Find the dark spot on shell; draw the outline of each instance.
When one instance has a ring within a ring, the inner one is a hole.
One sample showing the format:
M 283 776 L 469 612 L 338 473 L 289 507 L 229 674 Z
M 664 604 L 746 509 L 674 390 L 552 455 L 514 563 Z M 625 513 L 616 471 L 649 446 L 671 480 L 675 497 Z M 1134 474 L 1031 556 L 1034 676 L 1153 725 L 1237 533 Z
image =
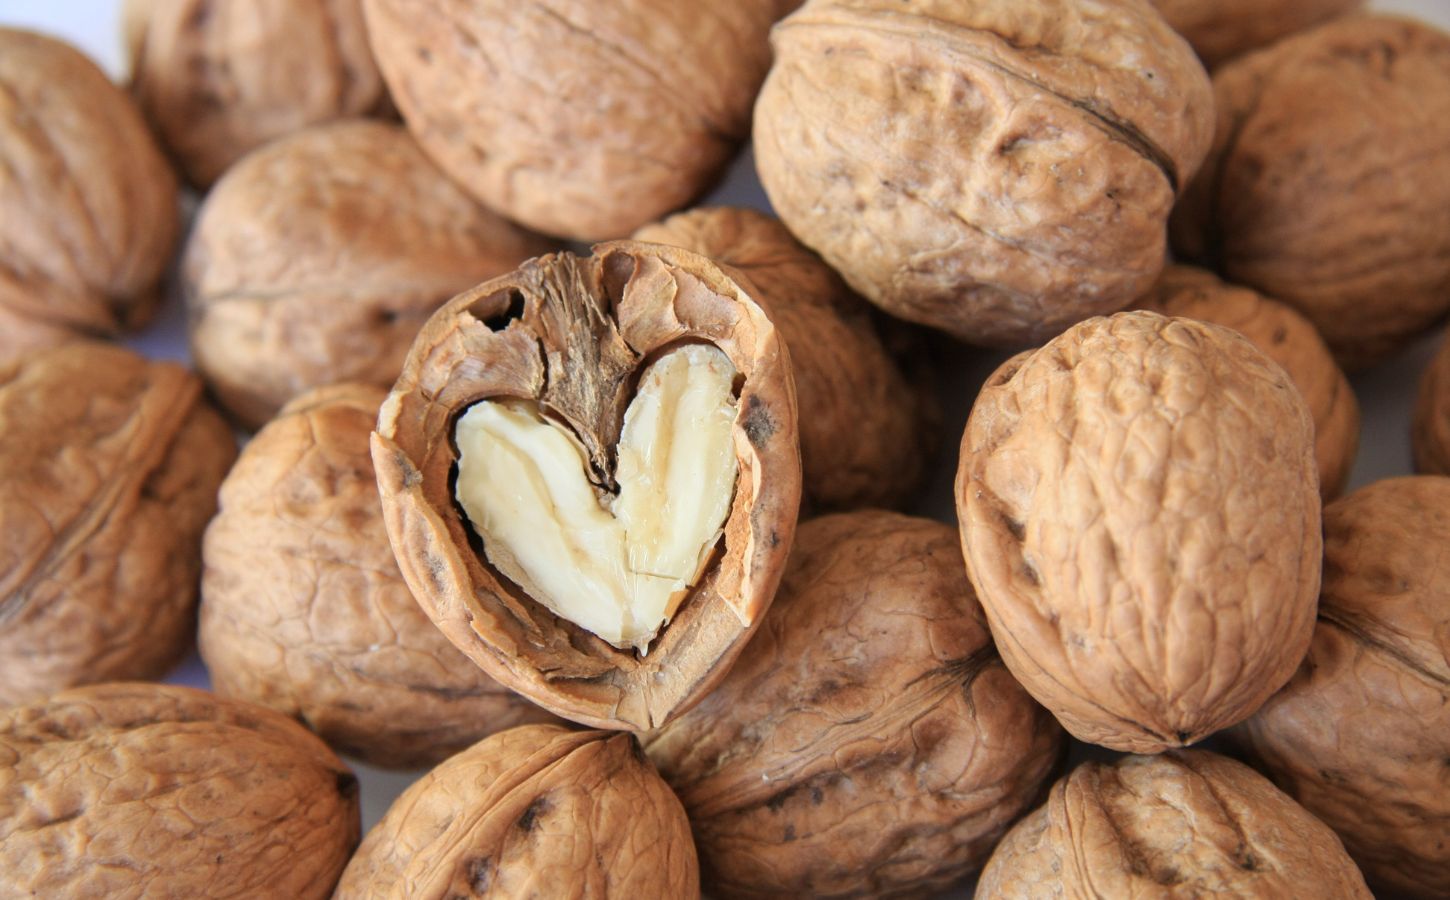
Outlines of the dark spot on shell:
M 818 787 L 812 787 L 810 793 L 810 800 L 812 805 L 817 806 L 821 805 L 824 801 L 824 792 Z
M 780 543 L 780 538 L 778 532 L 772 529 L 769 536 L 769 545 L 772 549 L 778 547 Z
M 492 879 L 494 868 L 492 861 L 487 858 L 475 858 L 467 863 L 467 876 L 469 885 L 475 894 L 482 895 L 487 892 Z
M 790 842 L 796 840 L 796 831 L 794 825 L 788 824 L 784 830 L 783 839 L 786 842 Z
M 757 395 L 751 395 L 748 400 L 746 413 L 744 419 L 744 429 L 750 442 L 757 447 L 763 446 L 774 434 L 777 430 L 777 426 L 764 404 Z
M 546 795 L 534 799 L 515 823 L 519 828 L 526 832 L 532 831 L 539 816 L 547 812 L 549 805 Z
M 1186 745 L 1189 743 L 1191 736 L 1191 732 L 1180 730 L 1175 732 L 1175 736 L 1180 744 Z
M 432 56 L 431 51 L 426 47 L 420 46 L 416 48 L 416 57 L 422 62 L 426 64 L 432 62 Z
M 335 776 L 335 786 L 339 796 L 348 800 L 355 800 L 359 792 L 359 784 L 357 779 L 351 771 L 338 771 Z
M 1013 518 L 1004 516 L 1003 521 L 1008 531 L 1014 539 L 1020 542 L 1025 539 L 1025 524 Z
M 1276 328 L 1270 339 L 1272 344 L 1277 345 L 1284 343 L 1287 338 L 1287 329 L 1281 326 Z

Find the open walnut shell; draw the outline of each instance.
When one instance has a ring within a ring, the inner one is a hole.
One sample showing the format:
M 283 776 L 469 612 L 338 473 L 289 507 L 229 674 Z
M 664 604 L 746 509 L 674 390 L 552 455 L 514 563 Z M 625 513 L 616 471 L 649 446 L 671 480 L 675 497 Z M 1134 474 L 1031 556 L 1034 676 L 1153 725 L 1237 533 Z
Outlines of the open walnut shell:
M 786 350 L 774 326 L 745 290 L 707 259 L 676 248 L 628 242 L 600 244 L 590 259 L 561 254 L 540 258 L 453 299 L 429 320 L 415 342 L 398 383 L 381 411 L 372 449 L 389 535 L 403 576 L 429 616 L 460 649 L 499 681 L 561 716 L 596 726 L 633 729 L 656 728 L 694 703 L 723 677 L 773 597 L 794 532 L 801 488 L 795 395 Z M 456 422 L 479 401 L 511 398 L 536 402 L 545 415 L 569 429 L 601 502 L 615 483 L 616 453 L 625 413 L 645 364 L 676 347 L 701 344 L 717 348 L 736 369 L 737 404 L 729 435 L 738 472 L 723 524 L 723 550 L 708 562 L 678 610 L 643 656 L 621 651 L 548 610 L 490 563 L 455 498 Z

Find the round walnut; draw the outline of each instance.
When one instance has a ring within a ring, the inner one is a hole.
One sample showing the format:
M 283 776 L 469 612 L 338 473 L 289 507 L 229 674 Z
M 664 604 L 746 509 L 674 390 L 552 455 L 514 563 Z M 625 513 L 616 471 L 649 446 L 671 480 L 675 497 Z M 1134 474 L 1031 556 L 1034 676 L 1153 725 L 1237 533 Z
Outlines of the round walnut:
M 122 683 L 63 691 L 40 703 L 0 711 L 0 892 L 7 896 L 88 897 L 329 897 L 359 837 L 358 786 L 355 777 L 322 742 L 287 717 L 260 707 L 222 699 L 192 688 Z
M 322 126 L 276 141 L 240 161 L 205 199 L 186 249 L 182 277 L 190 313 L 191 349 L 198 368 L 223 406 L 244 426 L 258 428 L 291 398 L 311 388 L 348 380 L 390 386 L 421 323 L 451 296 L 549 249 L 549 245 L 480 207 L 434 167 L 400 126 L 360 120 Z
M 336 894 L 337 900 L 380 897 L 459 898 L 678 898 L 688 900 L 700 897 L 699 875 L 689 824 L 677 798 L 644 757 L 633 735 L 534 725 L 502 732 L 449 759 L 406 790 L 368 835 L 347 868 Z
M 1269 44 L 1362 6 L 1365 0 L 1151 0 L 1168 23 L 1187 39 L 1207 67 L 1214 67 L 1228 59 Z
M 1450 339 L 1447 339 L 1422 377 L 1413 420 L 1412 441 L 1416 471 L 1429 474 L 1450 475 Z
M 1306 651 L 1313 626 L 1321 562 L 1320 507 L 1310 413 L 1285 372 L 1234 331 L 1197 321 L 1135 311 L 1081 323 L 1035 352 L 1020 354 L 992 374 L 977 400 L 964 433 L 955 490 L 966 563 L 1001 654 L 1014 675 L 1075 737 L 1115 749 L 1148 753 L 1193 743 L 1248 716 L 1290 678 Z
M 1280 786 L 1338 833 L 1371 880 L 1394 890 L 1426 897 L 1450 896 L 1450 793 L 1445 788 L 1450 757 L 1450 599 L 1450 477 L 1422 476 L 1379 481 L 1324 509 L 1325 563 L 1318 622 L 1309 654 L 1293 680 L 1237 731 L 1247 747 Z
M 976 898 L 1057 897 L 1223 897 L 1262 898 L 1303 897 L 1372 899 L 1361 875 L 1332 831 L 1242 763 L 1199 751 L 1178 751 L 1151 757 L 1127 757 L 1113 764 L 1085 763 L 1053 786 L 1047 804 L 1017 824 L 992 854 L 976 890 Z
M 369 46 L 359 0 L 127 0 L 124 25 L 132 63 L 132 90 L 144 112 L 190 181 L 202 189 L 210 186 L 232 164 L 253 149 L 273 139 L 334 118 L 384 113 L 391 108 Z
M 1192 318 L 1231 328 L 1247 337 L 1260 351 L 1283 368 L 1303 396 L 1313 418 L 1320 493 L 1326 501 L 1338 496 L 1349 478 L 1359 444 L 1360 412 L 1354 392 L 1315 327 L 1290 307 L 1245 288 L 1225 283 L 1207 271 L 1184 266 L 1169 266 L 1156 286 L 1134 305 L 1165 315 Z
M 940 328 L 974 344 L 1007 345 L 1041 341 L 1089 315 L 1121 309 L 1150 287 L 1164 264 L 1165 224 L 1178 191 L 1199 165 L 1213 132 L 1208 78 L 1189 47 L 1142 0 L 963 3 L 952 0 L 812 0 L 772 32 L 776 60 L 755 110 L 756 156 L 761 181 L 781 219 L 865 297 L 896 316 Z
M 389 535 L 402 573 L 422 606 L 453 643 L 500 682 L 559 715 L 594 726 L 643 730 L 659 726 L 697 701 L 721 679 L 756 627 L 775 591 L 794 532 L 801 480 L 793 381 L 784 345 L 767 315 L 738 284 L 703 256 L 660 245 L 619 242 L 599 246 L 587 260 L 565 254 L 541 258 L 452 300 L 424 326 L 380 418 L 372 449 Z
M 220 510 L 206 531 L 199 642 L 215 691 L 266 705 L 303 721 L 338 750 L 382 766 L 412 768 L 430 766 L 496 731 L 553 718 L 497 684 L 449 643 L 417 605 L 398 571 L 384 528 L 368 438 L 386 392 L 369 386 L 339 384 L 300 396 L 247 445 L 220 490 Z
M 1037 799 L 1061 748 L 1061 730 L 1003 668 L 965 574 L 953 531 L 947 524 L 872 511 L 824 517 L 801 525 L 786 576 L 766 621 L 723 683 L 694 709 L 646 739 L 647 751 L 685 804 L 713 896 L 884 896 L 940 890 L 979 866 L 1008 825 Z
M 37 34 L 0 28 L 0 173 L 0 318 L 0 358 L 37 344 L 59 344 L 61 333 L 71 330 L 107 336 L 140 327 L 150 319 L 159 298 L 158 283 L 170 259 L 179 231 L 176 180 L 131 100 L 86 57 L 68 45 Z
M 1354 370 L 1386 358 L 1450 310 L 1450 36 L 1419 22 L 1381 16 L 1356 16 L 1337 20 L 1224 66 L 1214 77 L 1219 126 L 1212 153 L 1174 215 L 1174 245 L 1179 254 L 1217 268 L 1233 282 L 1247 285 L 1298 308 L 1318 328 L 1342 365 Z
M 168 363 L 150 362 L 120 347 L 77 341 L 0 369 L 0 705 L 19 704 L 76 684 L 161 676 L 192 645 L 202 532 L 216 508 L 216 491 L 236 453 L 234 437 L 220 417 L 201 400 L 201 384 L 183 369 Z

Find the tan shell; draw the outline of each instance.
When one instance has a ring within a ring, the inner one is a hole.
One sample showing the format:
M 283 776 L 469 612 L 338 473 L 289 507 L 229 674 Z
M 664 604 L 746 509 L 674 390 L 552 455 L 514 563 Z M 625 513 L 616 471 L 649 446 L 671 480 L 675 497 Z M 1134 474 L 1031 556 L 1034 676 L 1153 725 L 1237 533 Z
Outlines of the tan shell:
M 1170 25 L 1187 39 L 1204 63 L 1211 68 L 1231 58 L 1272 43 L 1294 33 L 1314 26 L 1362 6 L 1365 0 L 1150 0 Z
M 778 220 L 754 210 L 734 208 L 703 208 L 680 214 L 637 231 L 634 239 L 680 246 L 744 274 L 790 349 L 801 416 L 800 435 L 805 497 L 813 509 L 824 511 L 871 506 L 898 507 L 908 502 L 920 486 L 936 440 L 940 412 L 928 385 L 911 383 L 883 344 L 865 304 L 816 255 L 798 243 Z
M 1150 752 L 1191 744 L 1248 716 L 1291 677 L 1310 640 L 1321 570 L 1320 510 L 1310 413 L 1284 371 L 1231 329 L 1134 311 L 1081 323 L 1041 349 L 1012 359 L 991 376 L 977 399 L 964 434 L 955 488 L 967 567 L 1004 661 L 1029 692 L 1081 740 L 1131 752 Z
M 1372 881 L 1418 896 L 1450 896 L 1450 795 L 1445 786 L 1450 754 L 1450 601 L 1450 477 L 1422 476 L 1380 481 L 1324 509 L 1325 570 L 1318 622 L 1310 652 L 1294 679 L 1237 732 L 1278 784 L 1338 833 Z
M 108 684 L 62 692 L 34 705 L 0 710 L 0 894 L 43 897 L 328 898 L 359 838 L 358 787 L 355 777 L 317 738 L 281 714 L 189 688 L 139 684 Z
M 1300 310 L 1319 329 L 1341 365 L 1353 371 L 1389 356 L 1450 309 L 1450 36 L 1412 20 L 1367 15 L 1342 18 L 1224 66 L 1214 77 L 1219 129 L 1210 157 L 1173 216 L 1173 245 L 1180 254 L 1219 269 L 1231 281 L 1253 287 Z
M 1152 285 L 1164 262 L 1166 221 L 1178 189 L 1197 168 L 1213 133 L 1208 79 L 1188 46 L 1144 2 L 895 0 L 812 0 L 771 34 L 777 58 L 755 109 L 755 152 L 761 181 L 781 219 L 865 297 L 898 317 L 940 328 L 968 342 L 1001 346 L 1042 341 L 1089 315 L 1121 309 Z
M 220 417 L 201 400 L 201 383 L 177 365 L 148 361 L 120 347 L 79 341 L 0 369 L 0 706 L 27 702 L 64 687 L 110 680 L 159 677 L 192 645 L 202 530 L 216 508 L 216 490 L 236 454 L 234 437 Z
M 700 896 L 698 870 L 688 822 L 678 800 L 644 757 L 633 735 L 535 725 L 503 731 L 448 760 L 405 791 L 369 833 L 347 869 L 335 895 L 340 900 L 380 897 L 444 900 L 459 898 L 594 898 L 691 900 Z
M 1314 420 L 1316 457 L 1321 495 L 1327 502 L 1340 494 L 1348 481 L 1359 445 L 1360 410 L 1353 390 L 1314 326 L 1290 307 L 1248 289 L 1223 282 L 1210 272 L 1185 266 L 1169 266 L 1151 292 L 1134 305 L 1166 315 L 1192 318 L 1227 327 L 1247 337 L 1262 353 L 1282 367 L 1303 396 Z
M 1127 757 L 1113 764 L 1085 763 L 1053 786 L 1047 804 L 1014 827 L 993 854 L 978 884 L 976 898 L 1165 898 L 1229 897 L 1248 898 L 1373 898 L 1334 833 L 1246 765 L 1202 751 L 1177 751 L 1151 757 Z
M 220 510 L 206 531 L 199 642 L 215 691 L 265 705 L 302 720 L 336 749 L 378 765 L 411 768 L 430 766 L 496 731 L 553 717 L 497 684 L 449 643 L 418 606 L 399 573 L 385 529 L 369 449 L 369 437 L 386 392 L 368 385 L 338 385 L 301 395 L 247 445 L 220 490 Z
M 712 896 L 882 896 L 944 888 L 979 866 L 1008 825 L 1037 799 L 1062 746 L 1061 730 L 1004 669 L 966 577 L 953 531 L 949 525 L 883 512 L 869 511 L 824 517 L 802 524 L 786 577 L 766 621 L 723 683 L 694 709 L 646 739 L 646 749 L 686 805 Z
M 132 89 L 142 109 L 192 184 L 205 189 L 239 158 L 270 140 L 335 118 L 384 113 L 391 108 L 368 43 L 360 0 L 127 0 L 123 19 L 132 66 Z
M 189 307 L 192 351 L 197 367 L 225 408 L 249 429 L 261 426 L 291 398 L 311 388 L 346 380 L 389 386 L 396 379 L 411 341 L 427 317 L 457 292 L 505 272 L 552 246 L 482 208 L 437 170 L 400 126 L 357 120 L 312 128 L 273 143 L 240 161 L 206 198 L 186 248 L 182 279 Z
M 561 254 L 530 261 L 518 271 L 464 293 L 437 312 L 420 333 L 394 391 L 380 413 L 373 453 L 389 535 L 405 579 L 429 616 L 459 648 L 500 682 L 561 716 L 597 727 L 644 729 L 658 727 L 699 700 L 723 677 L 772 599 L 794 534 L 801 484 L 795 393 L 786 350 L 773 324 L 741 287 L 703 256 L 660 245 L 618 242 L 598 246 L 590 259 Z M 473 403 L 493 396 L 536 398 L 580 439 L 596 472 L 611 483 L 614 447 L 633 388 L 634 374 L 652 353 L 686 341 L 713 343 L 731 360 L 741 378 L 734 440 L 739 473 L 733 503 L 724 527 L 724 549 L 643 657 L 621 651 L 544 609 L 486 563 L 452 495 L 453 423 Z
M 0 304 L 0 368 L 12 364 L 25 355 L 55 347 L 80 338 L 79 333 L 64 326 L 29 316 Z
M 0 172 L 0 261 L 0 307 L 6 319 L 33 320 L 36 330 L 73 330 L 110 336 L 148 322 L 158 299 L 157 286 L 174 248 L 179 229 L 176 180 L 133 103 L 90 59 L 60 40 L 0 27 Z M 8 322 L 1 343 L 11 346 Z
M 1416 471 L 1429 474 L 1450 475 L 1450 339 L 1446 340 L 1421 378 L 1414 414 L 1412 440 Z

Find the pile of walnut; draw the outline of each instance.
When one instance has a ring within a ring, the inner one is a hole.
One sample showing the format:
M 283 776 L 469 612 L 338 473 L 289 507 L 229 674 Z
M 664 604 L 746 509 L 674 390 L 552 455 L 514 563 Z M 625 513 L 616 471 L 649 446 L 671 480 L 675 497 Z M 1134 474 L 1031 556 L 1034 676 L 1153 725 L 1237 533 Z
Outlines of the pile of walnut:
M 1450 314 L 1450 34 L 1343 0 L 617 0 L 127 0 L 128 90 L 58 39 L 0 29 L 0 896 L 670 897 L 955 896 L 975 877 L 978 897 L 1286 897 L 1450 896 L 1450 343 L 1423 374 L 1411 427 L 1416 474 L 1366 485 L 1344 497 L 1359 445 L 1360 409 L 1346 372 L 1383 363 Z M 184 306 L 195 373 L 120 346 L 167 304 Z M 774 216 L 698 203 L 747 140 Z M 359 781 L 337 754 L 419 775 L 364 833 Z M 158 684 L 196 644 L 214 692 Z M 179 189 L 200 199 L 185 231 Z

